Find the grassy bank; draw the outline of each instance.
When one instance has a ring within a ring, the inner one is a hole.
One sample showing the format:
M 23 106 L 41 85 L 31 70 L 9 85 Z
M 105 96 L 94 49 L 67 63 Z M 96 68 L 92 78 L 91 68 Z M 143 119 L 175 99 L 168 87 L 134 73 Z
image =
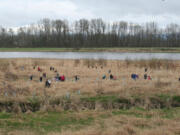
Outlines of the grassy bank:
M 156 109 L 148 111 L 142 108 L 133 108 L 129 110 L 98 111 L 87 111 L 75 112 L 71 111 L 53 112 L 38 112 L 34 113 L 18 114 L 6 113 L 4 112 L 0 113 L 0 134 L 23 135 L 40 135 L 38 134 L 57 135 L 59 134 L 64 135 L 123 135 L 152 135 L 156 134 L 161 135 L 176 135 L 180 133 L 179 126 L 180 128 L 180 123 L 179 119 L 180 115 L 180 108 L 170 109 Z
M 180 48 L 165 48 L 161 47 L 163 48 L 157 47 L 158 48 L 152 47 L 154 48 L 81 48 L 77 49 L 71 48 L 0 48 L 0 52 L 153 52 L 151 53 L 155 52 L 159 53 L 164 52 L 170 53 L 171 52 L 178 53 L 180 52 Z

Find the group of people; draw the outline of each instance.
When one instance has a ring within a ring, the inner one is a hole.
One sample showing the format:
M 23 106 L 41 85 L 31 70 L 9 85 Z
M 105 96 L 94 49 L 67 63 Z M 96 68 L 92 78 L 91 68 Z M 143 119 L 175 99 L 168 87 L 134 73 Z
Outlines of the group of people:
M 147 80 L 152 80 L 151 76 L 149 75 L 147 75 L 147 73 L 148 69 L 146 68 L 145 69 L 144 79 Z M 111 70 L 108 71 L 109 75 L 109 79 L 112 80 L 116 80 L 117 79 L 116 76 L 115 76 L 111 74 Z M 131 74 L 131 79 L 135 80 L 139 79 L 139 75 L 134 73 Z M 107 79 L 107 77 L 108 76 L 104 75 L 102 77 L 103 80 Z M 179 80 L 180 82 L 180 77 Z
M 53 72 L 57 74 L 56 75 L 54 78 L 55 81 L 60 81 L 64 82 L 66 78 L 64 75 L 60 75 L 57 70 L 53 67 L 51 65 L 50 70 L 51 71 Z M 145 80 L 152 80 L 151 76 L 149 75 L 147 75 L 147 70 L 149 69 L 145 68 L 145 72 L 144 77 Z M 117 79 L 116 76 L 115 76 L 111 73 L 111 69 L 110 71 L 109 69 L 108 74 L 110 80 L 115 80 Z M 51 81 L 50 79 L 46 79 L 45 83 L 45 87 L 48 87 L 48 89 L 51 85 Z M 135 80 L 139 79 L 139 75 L 137 74 L 133 74 L 135 73 L 131 74 L 131 78 L 134 80 Z M 43 78 L 46 78 L 47 76 L 45 72 L 41 75 L 43 76 L 40 76 L 39 81 L 42 82 L 43 82 Z M 75 81 L 78 81 L 80 79 L 76 74 L 74 77 Z M 37 71 L 40 72 L 44 71 L 39 67 L 37 67 Z M 102 77 L 103 80 L 107 79 L 107 77 L 108 76 L 104 75 Z M 30 78 L 30 80 L 33 80 L 33 75 L 31 75 Z M 33 68 L 36 69 L 36 67 Z M 180 77 L 179 80 L 180 82 Z
M 111 70 L 108 71 L 109 77 L 109 79 L 112 80 L 116 80 L 117 79 L 116 76 L 115 77 L 112 73 L 111 75 Z M 106 75 L 103 75 L 102 79 L 105 80 L 107 78 Z
M 56 75 L 53 79 L 56 81 L 60 81 L 64 82 L 66 79 L 67 78 L 63 75 L 60 75 L 57 70 L 53 67 L 51 65 L 50 70 L 51 71 L 55 73 L 56 73 Z M 44 77 L 46 79 L 45 83 L 45 87 L 48 87 L 48 89 L 51 85 L 51 80 L 49 79 L 47 79 L 47 75 L 45 72 L 41 74 L 43 75 L 39 77 L 39 81 L 42 82 L 43 82 Z M 79 76 L 75 75 L 74 78 L 75 81 L 78 81 L 80 79 Z M 37 70 L 38 72 L 42 72 L 43 71 L 38 65 Z M 30 80 L 32 81 L 34 77 L 33 75 L 30 75 Z M 33 69 L 36 70 L 36 68 L 34 65 Z
M 65 76 L 64 75 L 60 76 L 58 72 L 55 77 L 54 77 L 56 81 L 65 81 Z
M 45 78 L 46 79 L 45 83 L 45 87 L 48 87 L 48 89 L 51 85 L 51 80 L 49 79 L 47 79 L 47 74 L 45 72 L 41 74 L 43 75 L 39 77 L 39 81 L 42 82 L 43 82 L 43 78 Z M 64 75 L 59 77 L 61 81 L 65 81 L 65 76 Z M 43 71 L 38 65 L 37 70 L 38 72 L 42 72 Z M 50 67 L 50 71 L 51 71 L 58 72 L 56 71 L 55 70 L 53 67 Z M 30 80 L 32 81 L 34 76 L 32 75 L 30 75 Z M 35 70 L 36 68 L 34 65 L 33 69 Z
M 145 69 L 144 79 L 147 80 L 152 80 L 151 76 L 149 75 L 147 75 L 147 73 L 148 69 L 146 68 Z M 131 74 L 131 78 L 134 80 L 137 80 L 139 77 L 139 75 L 135 74 Z

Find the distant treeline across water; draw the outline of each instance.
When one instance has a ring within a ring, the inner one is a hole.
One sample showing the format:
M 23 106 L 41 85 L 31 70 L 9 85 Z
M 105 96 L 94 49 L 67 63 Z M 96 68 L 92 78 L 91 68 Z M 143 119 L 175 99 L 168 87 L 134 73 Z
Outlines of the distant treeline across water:
M 104 21 L 101 19 L 94 19 L 90 20 L 82 19 L 72 22 L 68 22 L 67 20 L 58 20 L 42 19 L 37 23 L 29 25 L 30 26 L 20 27 L 16 30 L 12 28 L 6 28 L 0 27 L 0 47 L 44 47 L 51 47 L 74 48 L 92 48 L 97 47 L 95 48 L 102 47 L 180 47 L 180 26 L 177 24 L 170 24 L 163 28 L 158 26 L 158 24 L 154 22 L 149 22 L 145 24 L 140 25 L 140 24 L 131 23 L 123 21 L 109 23 Z

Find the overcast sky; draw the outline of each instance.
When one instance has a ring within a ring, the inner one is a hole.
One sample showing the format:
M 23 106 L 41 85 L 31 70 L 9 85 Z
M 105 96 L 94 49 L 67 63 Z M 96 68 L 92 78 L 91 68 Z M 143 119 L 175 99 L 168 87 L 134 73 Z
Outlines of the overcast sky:
M 7 27 L 11 27 L 22 26 L 29 24 L 34 23 L 43 18 L 58 19 L 66 19 L 70 21 L 77 20 L 81 18 L 85 18 L 89 19 L 96 18 L 101 18 L 108 22 L 114 21 L 118 21 L 122 20 L 130 22 L 134 22 L 142 24 L 146 22 L 153 21 L 158 22 L 161 26 L 165 25 L 169 23 L 175 23 L 180 24 L 180 0 L 121 0 L 0 0 L 0 25 Z

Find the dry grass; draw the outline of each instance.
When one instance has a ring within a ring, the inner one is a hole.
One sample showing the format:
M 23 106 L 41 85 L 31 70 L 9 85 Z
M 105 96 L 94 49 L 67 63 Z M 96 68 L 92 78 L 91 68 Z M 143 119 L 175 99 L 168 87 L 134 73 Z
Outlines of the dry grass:
M 175 70 L 180 67 L 179 63 L 175 62 L 177 61 L 167 60 L 161 60 L 157 59 L 147 60 L 127 60 L 129 59 L 125 60 L 127 67 L 129 66 L 133 66 L 131 65 L 141 68 L 145 68 L 147 67 L 151 69 L 158 70 L 164 69 L 169 70 Z
M 5 60 L 0 60 L 4 62 L 0 67 L 5 67 L 3 66 L 8 65 L 8 70 L 1 68 L 0 73 L 0 81 L 2 84 L 0 87 L 3 90 L 7 90 L 7 85 L 11 86 L 15 90 L 20 89 L 28 92 L 23 93 L 28 93 L 31 97 L 34 93 L 38 96 L 43 96 L 45 79 L 44 78 L 42 83 L 39 82 L 39 78 L 45 71 L 47 74 L 47 78 L 51 79 L 57 74 L 54 72 L 49 70 L 49 67 L 52 66 L 58 71 L 60 75 L 65 75 L 67 79 L 65 82 L 60 82 L 52 81 L 52 85 L 50 89 L 46 89 L 48 95 L 53 96 L 55 95 L 60 97 L 64 95 L 68 92 L 73 94 L 80 90 L 82 95 L 89 95 L 94 96 L 99 93 L 108 94 L 114 94 L 126 96 L 142 94 L 150 95 L 148 94 L 168 93 L 172 93 L 180 94 L 180 89 L 179 91 L 180 84 L 178 81 L 179 75 L 180 73 L 178 69 L 179 67 L 180 61 L 159 61 L 154 60 L 150 61 L 129 61 L 127 65 L 127 61 L 117 61 L 95 60 L 58 60 L 50 59 L 46 60 L 36 59 L 14 59 L 16 60 L 8 59 Z M 146 80 L 143 79 L 144 71 L 144 67 L 148 68 L 147 74 L 152 77 L 152 81 Z M 117 81 L 109 80 L 109 70 L 111 70 L 113 75 L 117 76 Z M 136 73 L 141 77 L 136 81 L 132 80 L 130 77 L 132 73 Z M 79 76 L 80 80 L 75 83 L 74 79 L 75 74 Z M 37 66 L 41 67 L 43 71 L 41 72 L 37 72 Z M 33 81 L 28 80 L 30 75 L 34 75 Z M 102 79 L 103 74 L 107 76 L 107 79 L 103 80 Z M 170 66 L 173 62 L 175 66 Z M 22 95 L 18 94 L 20 96 L 26 96 L 26 94 Z M 1 92 L 2 99 L 4 96 Z M 36 69 L 32 68 L 36 65 Z

